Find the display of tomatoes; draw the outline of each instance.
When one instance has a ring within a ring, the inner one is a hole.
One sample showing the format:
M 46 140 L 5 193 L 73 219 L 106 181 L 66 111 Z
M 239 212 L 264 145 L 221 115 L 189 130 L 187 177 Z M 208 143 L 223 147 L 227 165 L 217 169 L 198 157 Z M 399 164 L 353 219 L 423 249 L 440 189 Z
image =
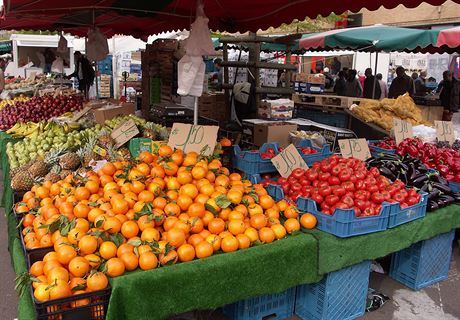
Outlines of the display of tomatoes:
M 314 163 L 312 167 L 306 170 L 298 168 L 292 171 L 288 178 L 280 178 L 276 181 L 270 181 L 269 183 L 278 185 L 283 189 L 285 196 L 295 202 L 299 197 L 309 198 L 316 202 L 320 210 L 326 214 L 333 214 L 336 209 L 354 209 L 356 216 L 372 216 L 379 215 L 383 203 L 399 202 L 402 209 L 420 202 L 421 196 L 413 189 L 406 190 L 406 186 L 399 180 L 392 182 L 381 174 L 377 168 L 367 169 L 365 163 L 357 159 L 351 158 L 347 159 L 334 155 L 321 161 Z

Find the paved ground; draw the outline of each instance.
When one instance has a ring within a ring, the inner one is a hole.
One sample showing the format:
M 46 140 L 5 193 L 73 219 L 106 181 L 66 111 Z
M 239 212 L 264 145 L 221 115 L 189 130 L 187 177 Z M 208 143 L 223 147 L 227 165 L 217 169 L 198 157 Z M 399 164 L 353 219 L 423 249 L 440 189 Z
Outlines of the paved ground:
M 410 290 L 387 276 L 374 273 L 371 274 L 370 287 L 385 294 L 391 298 L 382 308 L 373 312 L 367 314 L 360 319 L 370 320 L 460 320 L 460 249 L 455 246 L 448 280 L 432 286 L 417 292 Z M 17 316 L 17 298 L 14 288 L 14 281 L 15 275 L 12 269 L 9 253 L 7 247 L 7 230 L 4 209 L 0 209 L 0 244 L 0 269 L 0 319 L 5 320 L 14 320 Z M 205 320 L 209 319 L 220 320 L 226 319 L 218 312 L 207 313 L 207 312 L 198 317 L 182 317 L 178 318 Z M 0 184 L 0 195 L 4 192 Z M 294 317 L 293 320 L 298 318 Z

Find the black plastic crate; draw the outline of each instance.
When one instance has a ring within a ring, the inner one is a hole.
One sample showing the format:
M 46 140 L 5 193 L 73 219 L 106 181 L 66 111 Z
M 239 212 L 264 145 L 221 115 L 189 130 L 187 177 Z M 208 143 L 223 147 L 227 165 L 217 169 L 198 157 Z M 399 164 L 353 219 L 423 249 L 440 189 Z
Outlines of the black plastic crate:
M 84 293 L 80 295 L 74 295 L 69 297 L 42 302 L 38 302 L 32 297 L 37 314 L 37 320 L 44 320 L 104 320 L 106 315 L 111 292 L 111 288 L 109 287 L 105 289 L 97 291 Z M 81 302 L 82 299 L 86 305 L 76 307 L 72 307 L 73 303 Z
M 25 243 L 24 241 L 24 237 L 22 233 L 23 227 L 22 229 L 22 225 L 18 230 L 25 258 L 26 264 L 29 268 L 34 262 L 38 261 L 43 260 L 43 257 L 48 253 L 54 250 L 53 246 L 40 248 L 30 249 L 26 249 Z

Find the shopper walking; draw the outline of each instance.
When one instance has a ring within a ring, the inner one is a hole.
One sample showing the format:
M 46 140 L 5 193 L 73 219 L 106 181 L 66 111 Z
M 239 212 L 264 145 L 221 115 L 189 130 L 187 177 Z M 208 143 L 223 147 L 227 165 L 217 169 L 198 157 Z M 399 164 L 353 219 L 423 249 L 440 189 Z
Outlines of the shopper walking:
M 367 68 L 365 71 L 365 75 L 366 77 L 364 81 L 363 96 L 365 98 L 371 99 L 375 99 L 380 98 L 381 92 L 380 85 L 375 77 L 373 76 L 371 68 Z
M 345 84 L 345 89 L 344 96 L 355 97 L 361 97 L 362 95 L 362 87 L 360 82 L 357 78 L 357 71 L 353 69 L 348 71 L 348 76 L 347 80 Z
M 334 89 L 334 93 L 339 96 L 343 96 L 345 95 L 346 81 L 346 72 L 344 71 L 339 71 L 338 76 L 338 77 L 335 82 Z
M 389 98 L 396 98 L 407 93 L 412 97 L 414 93 L 414 85 L 413 81 L 410 77 L 406 75 L 405 70 L 402 66 L 398 66 L 400 67 L 397 67 L 396 72 L 397 76 L 393 80 L 390 86 L 389 91 L 389 95 L 388 93 Z
M 426 84 L 426 80 L 427 72 L 423 70 L 414 82 L 415 91 L 415 95 L 421 96 L 425 96 L 429 90 L 427 89 Z
M 386 82 L 384 80 L 383 82 L 383 77 L 381 73 L 378 73 L 376 76 L 378 82 L 380 87 L 381 92 L 380 99 L 381 100 L 388 97 L 388 87 Z
M 88 94 L 89 88 L 93 85 L 95 76 L 95 72 L 88 59 L 82 55 L 80 51 L 76 51 L 74 54 L 75 64 L 75 71 L 67 77 L 76 77 L 78 80 L 78 89 L 84 93 L 86 98 L 88 98 Z
M 451 121 L 453 116 L 453 112 L 458 112 L 460 103 L 460 81 L 454 78 L 452 71 L 443 71 L 443 79 L 440 94 L 441 105 L 442 105 L 444 109 L 443 116 L 443 121 Z

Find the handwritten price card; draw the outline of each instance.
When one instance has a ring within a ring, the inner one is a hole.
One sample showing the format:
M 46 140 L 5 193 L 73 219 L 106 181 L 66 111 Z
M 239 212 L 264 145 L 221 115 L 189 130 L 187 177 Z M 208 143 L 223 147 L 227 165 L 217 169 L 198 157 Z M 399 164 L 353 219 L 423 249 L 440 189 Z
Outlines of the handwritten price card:
M 364 161 L 372 156 L 371 155 L 368 145 L 367 141 L 364 139 L 344 139 L 339 141 L 339 145 L 341 153 L 344 158 L 348 158 L 352 157 Z
M 128 120 L 117 127 L 112 131 L 111 136 L 115 141 L 115 144 L 117 148 L 119 147 L 128 141 L 132 138 L 139 134 L 139 131 L 134 121 L 132 120 Z
M 281 176 L 287 178 L 295 168 L 307 169 L 308 167 L 296 148 L 293 144 L 288 145 L 282 152 L 273 158 L 271 160 L 274 165 Z
M 436 130 L 436 134 L 439 141 L 446 141 L 450 143 L 450 144 L 454 143 L 456 139 L 454 130 L 452 122 L 448 121 L 434 121 Z
M 397 144 L 401 143 L 404 139 L 408 138 L 412 138 L 413 136 L 412 124 L 397 118 L 394 118 L 394 133 L 396 144 Z
M 168 143 L 169 146 L 174 149 L 180 149 L 186 152 L 194 151 L 205 156 L 212 155 L 217 141 L 218 126 L 208 126 L 194 125 L 179 123 L 174 123 L 170 135 Z

